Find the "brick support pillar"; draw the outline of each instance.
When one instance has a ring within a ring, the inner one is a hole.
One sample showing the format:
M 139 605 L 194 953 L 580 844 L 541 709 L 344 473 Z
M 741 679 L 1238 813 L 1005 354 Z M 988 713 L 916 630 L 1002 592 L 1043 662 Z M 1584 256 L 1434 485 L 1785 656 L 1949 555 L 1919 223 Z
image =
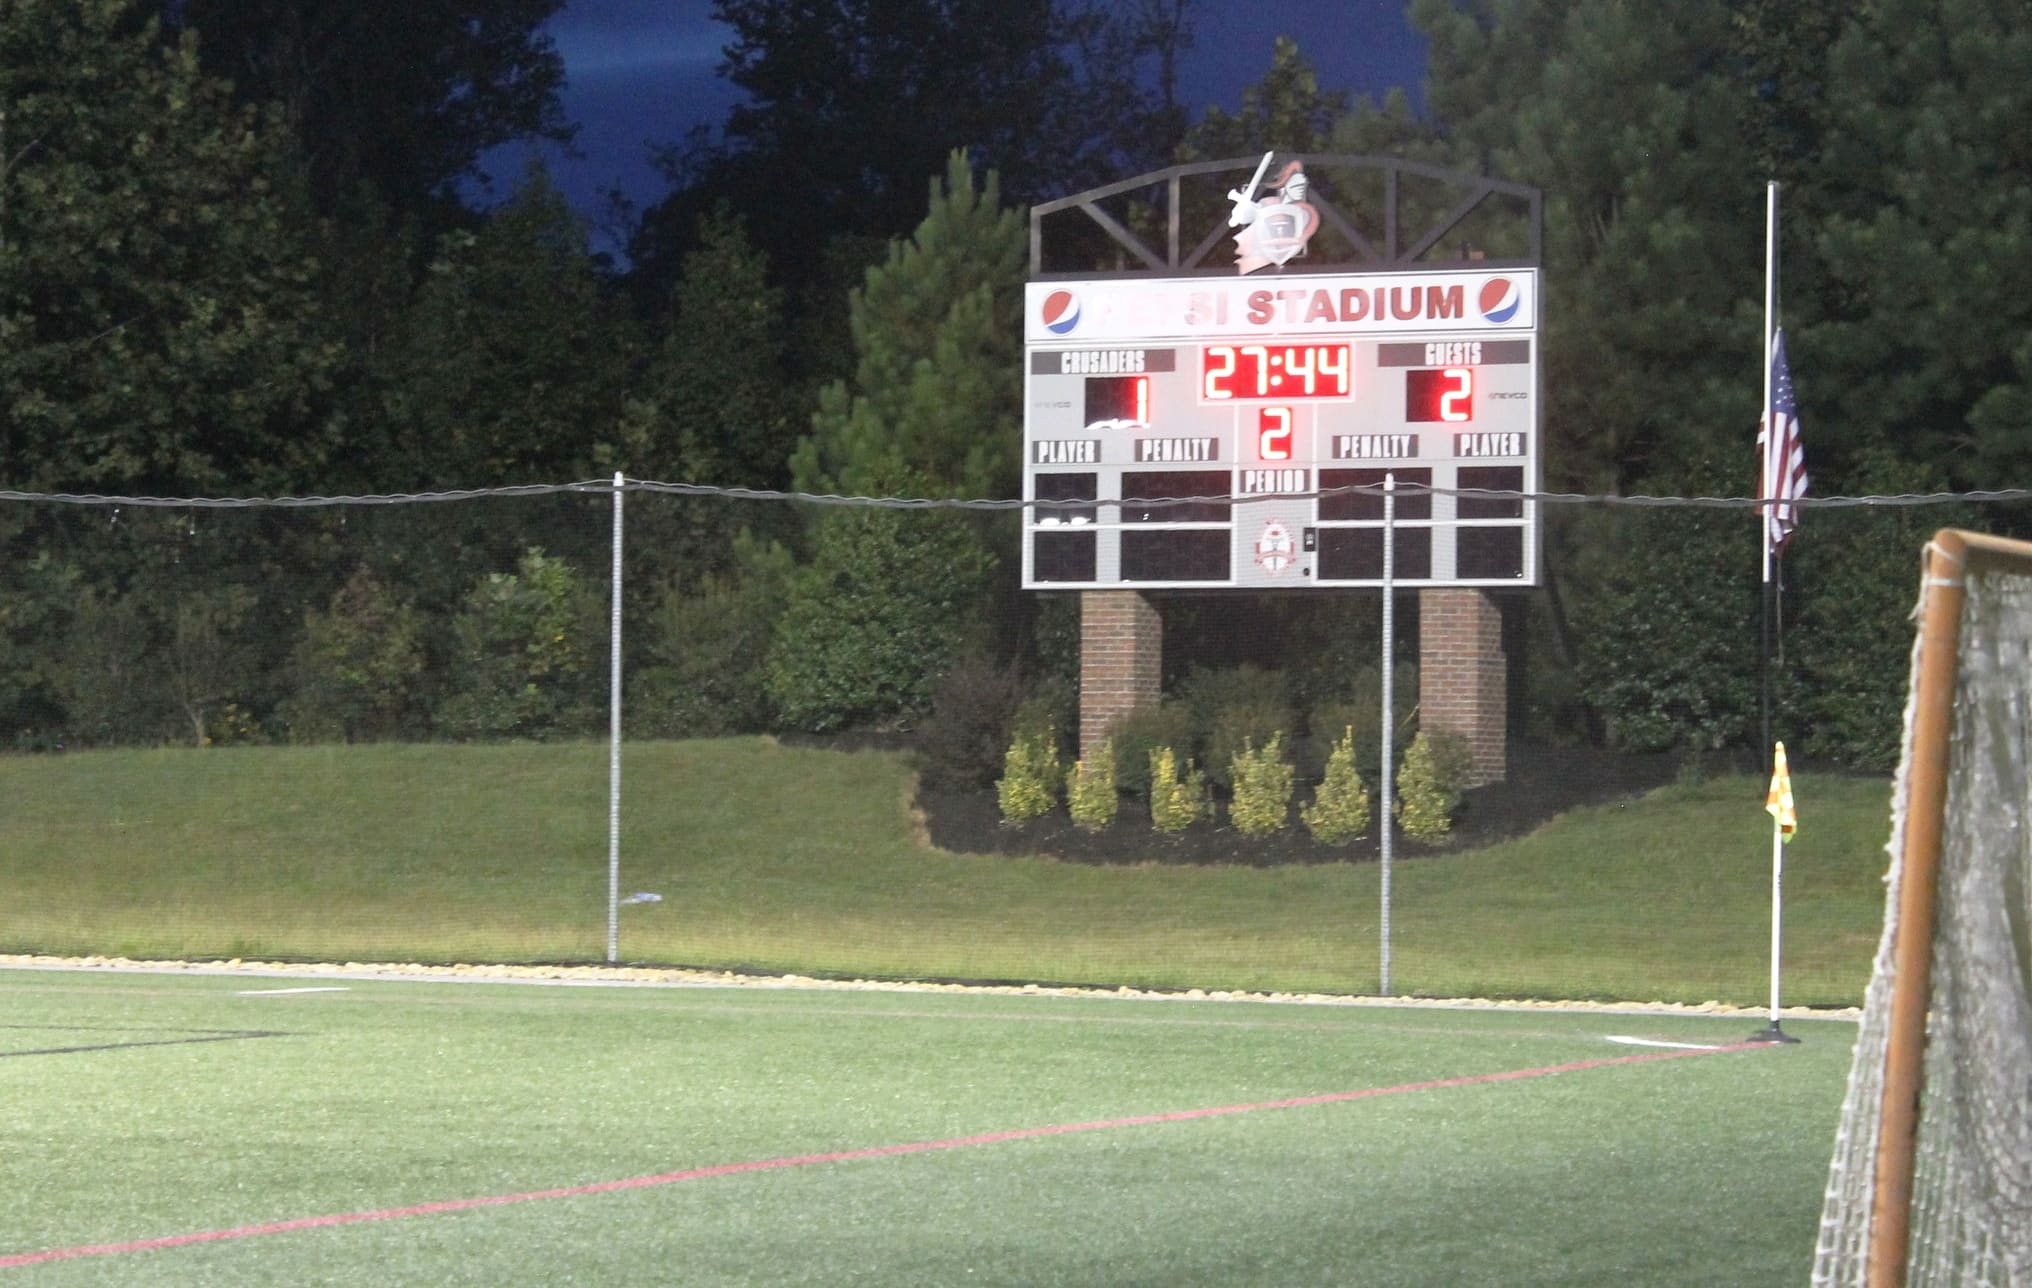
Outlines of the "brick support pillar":
M 1082 756 L 1127 715 L 1158 705 L 1161 694 L 1162 620 L 1154 604 L 1141 593 L 1132 591 L 1081 591 L 1079 747 Z
M 1507 658 L 1503 647 L 1502 614 L 1489 593 L 1473 589 L 1424 589 L 1419 592 L 1420 729 L 1451 732 L 1461 736 L 1470 750 L 1472 786 L 1499 781 L 1507 777 Z

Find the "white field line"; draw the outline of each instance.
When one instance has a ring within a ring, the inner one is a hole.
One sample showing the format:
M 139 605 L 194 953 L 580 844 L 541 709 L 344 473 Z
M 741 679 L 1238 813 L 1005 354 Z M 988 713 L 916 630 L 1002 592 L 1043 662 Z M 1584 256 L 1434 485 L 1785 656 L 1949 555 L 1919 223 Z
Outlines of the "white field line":
M 1713 1050 L 1720 1049 L 1717 1045 L 1711 1044 L 1654 1040 L 1624 1035 L 1606 1035 L 1605 1040 L 1615 1043 L 1634 1046 L 1676 1049 L 1703 1050 Z
M 240 990 L 236 995 L 246 997 L 256 997 L 298 994 L 340 992 L 351 991 L 347 986 L 322 986 L 320 987 L 306 987 L 246 990 Z

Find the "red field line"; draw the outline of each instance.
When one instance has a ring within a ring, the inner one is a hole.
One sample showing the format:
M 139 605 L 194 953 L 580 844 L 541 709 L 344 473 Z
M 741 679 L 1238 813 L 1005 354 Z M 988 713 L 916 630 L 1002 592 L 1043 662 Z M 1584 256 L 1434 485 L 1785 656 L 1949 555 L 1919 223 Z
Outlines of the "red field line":
M 371 1211 L 310 1217 L 270 1223 L 121 1242 L 0 1255 L 0 1270 L 65 1260 L 152 1251 L 315 1229 L 418 1217 L 545 1200 L 581 1197 L 751 1173 L 949 1150 L 1055 1136 L 1197 1120 L 1257 1112 L 1350 1102 L 1385 1096 L 1521 1080 L 1611 1067 L 1691 1058 L 1766 1048 L 1768 1044 L 1748 1042 L 1707 1049 L 1670 1050 L 1262 1102 L 1209 1107 L 1124 1118 L 1006 1130 L 963 1137 L 716 1165 L 598 1183 L 513 1194 L 459 1199 Z

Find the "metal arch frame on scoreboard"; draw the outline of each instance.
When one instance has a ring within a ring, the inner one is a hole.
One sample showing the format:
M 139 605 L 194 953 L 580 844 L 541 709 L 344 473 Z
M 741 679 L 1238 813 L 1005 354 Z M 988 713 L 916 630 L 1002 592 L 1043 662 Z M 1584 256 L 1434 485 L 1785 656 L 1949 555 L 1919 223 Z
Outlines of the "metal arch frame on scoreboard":
M 1522 204 L 1526 250 L 1518 259 L 1488 258 L 1489 267 L 1537 267 L 1543 260 L 1543 192 L 1535 187 L 1394 157 L 1327 153 L 1276 153 L 1278 160 L 1301 162 L 1315 181 L 1309 199 L 1327 226 L 1348 245 L 1356 258 L 1330 267 L 1372 269 L 1431 267 L 1424 258 L 1477 212 L 1497 202 Z M 1231 230 L 1216 224 L 1189 250 L 1184 247 L 1184 221 L 1190 183 L 1211 184 L 1216 195 L 1225 181 L 1217 176 L 1245 176 L 1262 164 L 1256 156 L 1179 164 L 1033 206 L 1030 215 L 1030 274 L 1033 281 L 1100 276 L 1089 272 L 1056 273 L 1044 267 L 1046 221 L 1077 214 L 1139 265 L 1121 275 L 1189 274 L 1197 271 Z M 1320 176 L 1371 171 L 1380 177 L 1379 226 L 1368 236 L 1321 191 Z M 1134 194 L 1163 215 L 1166 238 L 1162 247 L 1154 246 L 1109 211 L 1105 203 Z M 1455 198 L 1415 230 L 1406 227 L 1404 192 L 1406 180 L 1450 190 Z

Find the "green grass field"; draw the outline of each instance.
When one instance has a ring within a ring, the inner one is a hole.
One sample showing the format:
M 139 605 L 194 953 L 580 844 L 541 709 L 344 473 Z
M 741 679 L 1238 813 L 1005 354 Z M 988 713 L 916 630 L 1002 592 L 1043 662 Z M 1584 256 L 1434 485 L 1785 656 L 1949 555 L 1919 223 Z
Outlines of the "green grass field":
M 1789 1020 L 1800 1045 L 1714 1052 L 1616 1044 L 1609 1037 L 1732 1046 L 1754 1027 L 1742 1018 L 742 988 L 633 988 L 0 970 L 0 1286 L 121 1285 L 985 1284 L 1780 1285 L 1805 1277 L 1853 1025 Z
M 606 748 L 560 745 L 172 749 L 0 758 L 0 952 L 288 960 L 586 962 L 605 958 L 607 918 Z M 757 738 L 628 746 L 621 887 L 663 899 L 622 908 L 623 961 L 835 976 L 1038 981 L 1159 988 L 1355 993 L 1374 992 L 1379 977 L 1379 869 L 1374 863 L 1264 869 L 1138 865 L 1107 867 L 936 852 L 920 840 L 909 813 L 910 768 L 900 755 L 785 747 Z M 1762 782 L 1736 776 L 1669 788 L 1641 801 L 1575 812 L 1522 839 L 1478 852 L 1420 858 L 1409 845 L 1394 868 L 1391 933 L 1394 990 L 1403 994 L 1762 1004 L 1768 998 L 1770 833 Z M 1786 856 L 1785 1000 L 1815 1007 L 1858 1003 L 1880 923 L 1888 790 L 1883 781 L 1796 776 L 1803 823 Z

